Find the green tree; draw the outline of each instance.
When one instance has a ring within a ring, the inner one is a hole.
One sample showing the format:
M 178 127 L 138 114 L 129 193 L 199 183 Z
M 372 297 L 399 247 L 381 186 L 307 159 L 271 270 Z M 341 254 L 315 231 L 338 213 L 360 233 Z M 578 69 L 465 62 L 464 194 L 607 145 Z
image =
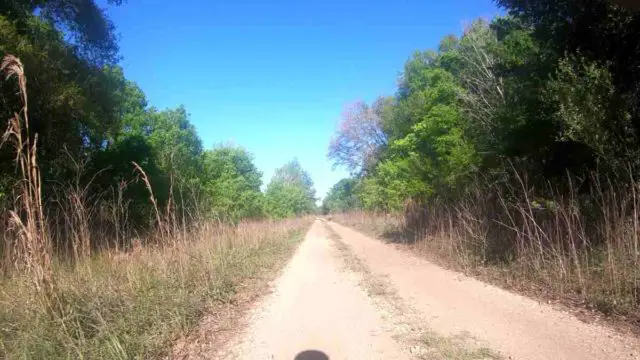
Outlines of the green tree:
M 66 36 L 73 45 L 73 50 L 83 58 L 99 65 L 116 62 L 118 54 L 118 44 L 113 24 L 95 0 L 9 0 L 0 3 L 0 15 L 4 15 L 15 22 L 24 34 L 29 34 L 28 26 L 25 26 L 36 16 L 44 22 L 59 31 L 64 31 Z M 107 4 L 121 5 L 124 0 L 108 0 Z
M 312 213 L 316 210 L 315 197 L 315 190 L 310 176 L 301 166 L 296 158 L 277 170 L 267 187 L 265 194 L 265 211 L 268 216 L 275 218 L 282 218 Z
M 263 216 L 263 195 L 260 190 L 262 174 L 257 169 L 253 163 L 253 156 L 243 148 L 232 146 L 221 146 L 204 152 L 203 169 L 201 178 L 208 207 L 215 217 L 224 221 L 237 222 L 242 219 L 249 218 L 257 218 Z
M 357 179 L 347 178 L 341 180 L 332 186 L 323 201 L 322 208 L 323 213 L 327 214 L 328 213 L 343 212 L 356 209 L 360 206 L 355 192 L 357 184 Z
M 18 56 L 24 65 L 28 79 L 29 107 L 31 136 L 38 136 L 38 157 L 43 179 L 44 193 L 51 193 L 55 184 L 72 179 L 75 166 L 69 154 L 84 164 L 92 153 L 103 149 L 105 142 L 118 131 L 119 119 L 117 94 L 125 85 L 123 77 L 113 73 L 106 65 L 115 63 L 118 58 L 118 48 L 113 27 L 105 12 L 93 1 L 71 0 L 42 0 L 36 1 L 13 0 L 0 3 L 0 58 L 9 53 Z M 22 106 L 13 81 L 2 81 L 0 85 L 0 118 L 7 119 Z M 6 146 L 0 149 L 0 172 L 5 179 L 13 177 L 12 157 Z M 13 180 L 5 182 L 11 187 Z M 118 5 L 122 1 L 110 1 Z M 7 192 L 3 187 L 0 192 Z
M 562 136 L 565 125 L 570 124 L 575 131 L 575 121 L 586 121 L 581 127 L 587 129 L 595 112 L 604 117 L 600 124 L 607 126 L 606 135 L 597 140 L 597 144 L 605 137 L 612 141 L 609 147 L 618 149 L 617 154 L 627 159 L 634 158 L 640 132 L 640 89 L 637 85 L 640 79 L 640 39 L 637 35 L 640 31 L 640 13 L 611 1 L 605 0 L 584 1 L 580 0 L 563 1 L 539 0 L 533 1 L 501 0 L 497 3 L 505 8 L 510 16 L 510 23 L 530 30 L 530 37 L 538 48 L 537 64 L 539 84 L 533 88 L 521 89 L 518 95 L 541 94 L 539 103 L 533 106 L 526 116 L 530 121 L 529 130 L 543 129 L 545 137 L 554 140 L 545 145 L 541 162 L 547 164 L 545 171 L 557 174 L 581 167 L 586 162 L 606 164 L 611 175 L 623 170 L 614 164 L 623 164 L 625 160 L 613 164 L 606 158 L 599 161 L 589 161 L 583 154 L 590 148 L 596 152 L 592 157 L 600 157 L 602 149 L 593 149 L 590 144 Z M 596 97 L 593 104 L 582 103 L 586 107 L 576 113 L 567 102 L 580 102 L 579 97 Z M 508 36 L 518 30 L 513 26 L 507 26 L 505 32 Z M 580 87 L 570 95 L 571 83 Z M 534 122 L 541 114 L 546 123 Z M 595 89 L 590 89 L 591 81 L 595 81 Z M 551 77 L 553 83 L 546 86 Z M 603 93 L 603 86 L 609 90 Z M 600 109 L 593 108 L 596 103 Z M 519 80 L 524 77 L 513 77 Z M 566 86 L 560 84 L 566 81 Z

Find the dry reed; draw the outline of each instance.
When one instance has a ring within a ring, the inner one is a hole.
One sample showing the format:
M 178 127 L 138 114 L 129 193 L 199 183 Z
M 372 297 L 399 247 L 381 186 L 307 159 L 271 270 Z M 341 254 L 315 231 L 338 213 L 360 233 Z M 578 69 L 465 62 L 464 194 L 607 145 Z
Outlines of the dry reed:
M 638 283 L 640 276 L 640 254 L 638 250 L 640 230 L 638 183 L 619 187 L 600 184 L 595 175 L 591 192 L 578 191 L 573 180 L 569 178 L 565 192 L 548 190 L 547 197 L 538 196 L 525 178 L 515 174 L 516 183 L 512 186 L 489 187 L 479 184 L 456 202 L 432 201 L 424 206 L 409 202 L 403 214 L 380 214 L 360 212 L 348 214 L 333 214 L 335 220 L 394 242 L 402 243 L 444 265 L 451 266 L 507 287 L 588 307 L 606 314 L 620 315 L 633 320 L 640 319 L 640 290 Z
M 16 241 L 14 245 L 13 254 L 17 268 L 25 267 L 32 279 L 38 293 L 42 295 L 41 299 L 51 311 L 55 300 L 55 286 L 51 266 L 52 247 L 48 234 L 43 210 L 40 173 L 37 161 L 37 134 L 33 134 L 33 140 L 29 130 L 29 120 L 27 86 L 27 81 L 23 66 L 20 60 L 12 55 L 7 55 L 3 58 L 0 68 L 0 72 L 5 73 L 7 80 L 15 76 L 18 81 L 18 90 L 23 107 L 9 120 L 6 129 L 2 137 L 2 144 L 11 143 L 16 154 L 15 160 L 19 173 L 20 179 L 16 185 L 15 208 L 9 212 L 10 231 L 15 232 Z

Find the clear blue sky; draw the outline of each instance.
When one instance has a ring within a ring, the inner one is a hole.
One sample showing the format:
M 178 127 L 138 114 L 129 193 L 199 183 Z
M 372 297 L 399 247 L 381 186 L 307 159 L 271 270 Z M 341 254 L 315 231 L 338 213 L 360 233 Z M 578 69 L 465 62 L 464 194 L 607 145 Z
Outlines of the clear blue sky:
M 380 95 L 392 95 L 405 60 L 415 51 L 434 48 L 445 34 L 461 32 L 464 25 L 477 17 L 493 17 L 499 12 L 490 0 L 397 0 L 391 1 L 219 0 L 129 0 L 125 5 L 108 10 L 120 36 L 122 63 L 127 78 L 134 81 L 144 90 L 151 105 L 162 108 L 186 105 L 206 149 L 218 143 L 231 141 L 243 146 L 254 154 L 256 166 L 264 173 L 264 183 L 269 181 L 275 169 L 296 156 L 314 179 L 318 196 L 322 197 L 333 184 L 348 174 L 342 170 L 332 171 L 331 163 L 326 159 L 327 147 L 344 105 L 358 99 L 369 101 Z

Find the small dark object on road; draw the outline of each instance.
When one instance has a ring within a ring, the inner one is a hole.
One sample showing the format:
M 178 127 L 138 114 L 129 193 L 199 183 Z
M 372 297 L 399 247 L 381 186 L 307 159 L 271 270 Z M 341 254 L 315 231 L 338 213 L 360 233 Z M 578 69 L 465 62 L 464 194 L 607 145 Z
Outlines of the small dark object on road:
M 301 352 L 295 356 L 294 360 L 329 360 L 329 357 L 324 353 L 320 351 L 314 350 L 307 350 L 302 352 Z

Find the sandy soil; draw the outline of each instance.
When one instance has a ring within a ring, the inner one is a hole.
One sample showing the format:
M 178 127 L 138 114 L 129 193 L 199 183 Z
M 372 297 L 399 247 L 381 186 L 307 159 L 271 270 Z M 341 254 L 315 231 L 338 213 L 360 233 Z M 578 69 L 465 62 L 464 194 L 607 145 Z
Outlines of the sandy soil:
M 624 335 L 602 326 L 583 322 L 571 315 L 549 305 L 509 292 L 437 266 L 423 259 L 334 223 L 328 223 L 341 239 L 331 240 L 322 222 L 316 221 L 281 276 L 273 285 L 273 292 L 262 299 L 245 317 L 247 326 L 211 357 L 219 359 L 283 359 L 287 360 L 388 359 L 475 359 L 479 357 L 447 356 L 471 352 L 448 351 L 442 344 L 452 344 L 445 339 L 470 339 L 464 343 L 488 348 L 506 359 L 536 360 L 541 359 L 611 360 L 640 359 L 640 342 L 636 338 Z M 383 295 L 375 295 L 368 284 L 373 279 L 384 279 Z M 389 303 L 401 308 L 390 311 Z
M 373 274 L 387 277 L 399 296 L 421 312 L 431 328 L 441 334 L 450 335 L 465 333 L 488 345 L 508 358 L 533 360 L 552 359 L 598 360 L 613 359 L 640 359 L 640 344 L 637 339 L 621 335 L 608 328 L 582 322 L 573 316 L 538 302 L 441 268 L 427 261 L 334 223 L 329 224 L 341 237 L 343 242 L 351 247 L 351 251 L 365 263 Z
M 329 239 L 321 223 L 316 221 L 283 273 L 274 285 L 274 292 L 264 298 L 248 316 L 249 326 L 216 355 L 217 359 L 248 359 L 252 360 L 271 359 L 299 360 L 350 359 L 407 359 L 406 354 L 385 330 L 384 321 L 364 291 L 358 286 L 357 282 L 342 265 L 338 252 Z

